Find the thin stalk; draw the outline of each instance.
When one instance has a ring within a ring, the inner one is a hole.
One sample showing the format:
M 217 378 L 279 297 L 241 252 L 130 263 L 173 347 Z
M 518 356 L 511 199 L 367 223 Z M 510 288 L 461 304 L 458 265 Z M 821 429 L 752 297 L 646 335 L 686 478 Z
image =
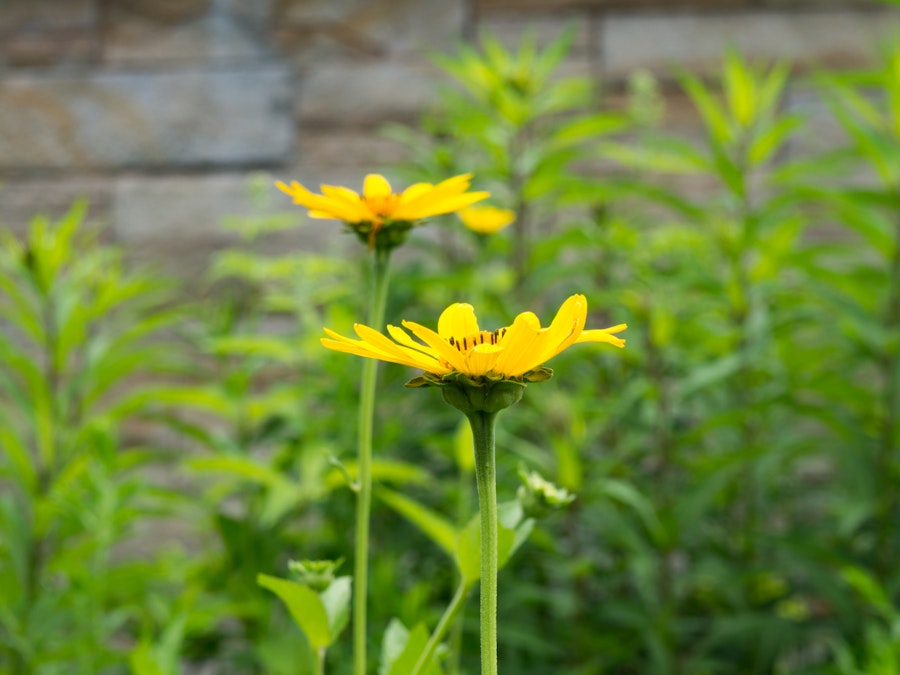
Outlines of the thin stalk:
M 325 663 L 326 647 L 322 647 L 313 650 L 313 656 L 314 666 L 313 671 L 314 675 L 324 675 L 325 671 L 324 665 Z
M 879 483 L 876 569 L 879 579 L 884 582 L 893 568 L 893 557 L 889 542 L 896 525 L 893 515 L 897 502 L 896 491 L 893 487 L 893 459 L 900 401 L 900 391 L 898 391 L 895 349 L 889 346 L 882 354 L 879 363 L 884 379 L 881 395 L 882 419 L 875 460 L 876 475 Z M 889 272 L 889 290 L 884 317 L 884 324 L 887 334 L 893 334 L 900 325 L 900 245 L 897 245 L 892 256 Z M 900 242 L 900 220 L 895 223 L 895 241 Z
M 433 657 L 436 650 L 451 626 L 455 623 L 456 618 L 464 606 L 467 597 L 471 588 L 465 581 L 461 581 L 456 590 L 454 595 L 442 616 L 412 671 L 410 675 L 420 675 Z
M 480 411 L 469 414 L 468 418 L 473 432 L 477 488 L 480 511 L 481 572 L 480 585 L 480 629 L 481 675 L 497 675 L 498 670 L 497 647 L 497 585 L 498 563 L 498 516 L 496 490 L 496 474 L 494 424 L 496 414 Z
M 459 479 L 456 522 L 462 527 L 469 519 L 471 512 L 471 472 L 461 467 L 458 475 Z M 455 621 L 452 626 L 452 631 L 449 638 L 450 652 L 446 665 L 448 675 L 456 675 L 459 671 L 459 665 L 461 653 L 463 626 L 461 621 Z M 462 577 L 459 582 L 462 586 Z
M 354 587 L 353 628 L 354 642 L 354 675 L 366 675 L 367 601 L 369 533 L 372 490 L 371 468 L 375 394 L 378 360 L 366 359 L 363 365 L 358 422 L 358 463 Z M 375 249 L 373 253 L 372 282 L 372 293 L 370 301 L 369 325 L 377 327 L 383 325 L 387 296 L 390 250 Z

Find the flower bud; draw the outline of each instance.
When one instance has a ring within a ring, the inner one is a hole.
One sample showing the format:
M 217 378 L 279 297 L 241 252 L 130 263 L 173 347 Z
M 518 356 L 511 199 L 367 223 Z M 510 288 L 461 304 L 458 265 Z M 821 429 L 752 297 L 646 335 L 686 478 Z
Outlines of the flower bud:
M 288 562 L 288 568 L 295 581 L 308 587 L 317 593 L 323 593 L 335 579 L 335 573 L 343 562 L 343 558 L 336 561 L 328 560 L 310 560 L 296 561 L 292 560 Z
M 575 495 L 564 488 L 560 488 L 545 479 L 535 471 L 528 471 L 521 464 L 517 473 L 524 484 L 518 488 L 517 496 L 526 517 L 535 518 L 542 518 L 547 516 L 553 511 L 558 510 L 574 501 Z

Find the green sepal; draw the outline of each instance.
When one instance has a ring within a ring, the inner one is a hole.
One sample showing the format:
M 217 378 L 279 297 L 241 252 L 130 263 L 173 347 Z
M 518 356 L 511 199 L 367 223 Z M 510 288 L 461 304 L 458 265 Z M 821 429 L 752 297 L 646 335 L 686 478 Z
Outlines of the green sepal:
M 527 383 L 511 380 L 505 380 L 495 381 L 485 380 L 481 383 L 473 384 L 464 375 L 456 374 L 460 376 L 453 380 L 447 380 L 448 376 L 444 376 L 445 384 L 440 391 L 445 401 L 467 415 L 483 412 L 488 413 L 496 413 L 518 402 L 522 397 Z
M 404 243 L 409 232 L 416 225 L 415 221 L 398 220 L 398 221 L 389 220 L 382 223 L 380 228 L 374 231 L 374 223 L 367 221 L 355 223 L 345 223 L 357 236 L 362 242 L 371 248 L 390 251 Z
M 423 375 L 413 378 L 404 384 L 405 386 L 411 388 L 419 388 L 431 386 L 442 386 L 443 384 L 438 376 L 430 373 L 424 373 Z
M 553 370 L 544 366 L 540 366 L 524 374 L 522 377 L 525 381 L 529 383 L 546 381 L 552 378 L 553 374 Z

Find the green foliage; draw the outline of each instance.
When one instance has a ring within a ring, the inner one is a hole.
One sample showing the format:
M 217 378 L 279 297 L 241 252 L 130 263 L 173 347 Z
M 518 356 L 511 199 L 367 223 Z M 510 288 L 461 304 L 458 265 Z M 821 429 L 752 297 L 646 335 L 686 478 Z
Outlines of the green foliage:
M 84 224 L 85 204 L 77 203 L 57 223 L 37 216 L 22 238 L 4 232 L 0 252 L 0 312 L 4 325 L 0 341 L 0 591 L 0 670 L 6 673 L 100 672 L 124 656 L 111 638 L 144 614 L 142 606 L 152 578 L 133 574 L 129 562 L 114 556 L 114 547 L 147 525 L 171 502 L 165 489 L 148 482 L 139 472 L 160 456 L 128 434 L 126 424 L 149 412 L 147 406 L 125 410 L 120 402 L 148 390 L 145 378 L 171 367 L 160 333 L 178 315 L 162 305 L 166 284 L 148 275 L 126 271 L 120 252 L 97 243 Z
M 900 410 L 900 50 L 890 45 L 872 71 L 816 75 L 818 95 L 844 133 L 840 146 L 814 156 L 804 148 L 811 127 L 786 95 L 797 80 L 786 63 L 757 64 L 729 51 L 716 79 L 680 72 L 677 81 L 696 113 L 698 133 L 679 138 L 666 132 L 661 87 L 645 72 L 631 79 L 626 100 L 613 109 L 588 79 L 560 75 L 572 38 L 568 33 L 541 49 L 533 35 L 511 50 L 491 36 L 434 59 L 453 81 L 416 131 L 394 126 L 386 133 L 409 146 L 409 176 L 430 182 L 470 170 L 498 205 L 516 210 L 516 224 L 490 237 L 470 233 L 450 217 L 414 231 L 394 269 L 387 321 L 435 317 L 450 301 L 471 301 L 485 326 L 504 325 L 525 308 L 542 317 L 574 291 L 589 297 L 589 328 L 628 322 L 624 352 L 580 344 L 553 360 L 554 379 L 531 384 L 497 429 L 500 524 L 500 661 L 503 673 L 697 675 L 898 673 Z M 242 243 L 215 256 L 197 304 L 174 309 L 161 303 L 162 282 L 128 270 L 119 253 L 87 236 L 80 204 L 58 223 L 36 218 L 24 239 L 4 234 L 0 276 L 0 672 L 180 674 L 199 664 L 225 673 L 321 672 L 347 673 L 351 662 L 345 643 L 350 579 L 342 576 L 325 591 L 269 575 L 293 558 L 339 558 L 351 551 L 358 361 L 319 346 L 322 325 L 346 334 L 363 315 L 362 251 L 304 253 L 291 244 L 294 214 L 230 219 Z M 476 672 L 475 607 L 464 604 L 480 573 L 471 434 L 437 392 L 402 387 L 412 374 L 390 364 L 380 370 L 376 424 L 369 635 L 382 675 L 409 675 L 421 659 L 426 675 Z M 174 544 L 133 550 L 133 537 L 156 516 L 172 514 L 189 528 L 189 553 Z M 524 512 L 515 490 L 523 463 L 563 488 L 532 478 L 531 490 L 568 508 Z M 185 484 L 178 499 L 158 478 L 157 458 Z M 273 196 L 269 180 L 255 179 L 250 197 L 262 207 Z M 148 443 L 128 424 L 166 424 Z

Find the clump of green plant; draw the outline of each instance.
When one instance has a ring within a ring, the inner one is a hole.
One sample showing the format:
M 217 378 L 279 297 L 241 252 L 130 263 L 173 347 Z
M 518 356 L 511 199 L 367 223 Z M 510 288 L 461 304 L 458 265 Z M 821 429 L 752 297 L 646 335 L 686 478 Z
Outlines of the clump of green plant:
M 144 616 L 142 605 L 155 574 L 133 557 L 114 555 L 115 548 L 166 507 L 166 491 L 149 483 L 141 468 L 161 457 L 127 426 L 148 409 L 140 403 L 149 379 L 171 365 L 161 334 L 178 312 L 165 306 L 168 284 L 150 275 L 127 271 L 120 250 L 100 244 L 84 223 L 86 205 L 80 201 L 56 223 L 44 217 L 34 217 L 24 237 L 3 232 L 0 251 L 0 456 L 0 670 L 6 673 L 97 673 L 125 660 L 130 632 Z M 158 551 L 146 550 L 141 554 L 152 559 Z

